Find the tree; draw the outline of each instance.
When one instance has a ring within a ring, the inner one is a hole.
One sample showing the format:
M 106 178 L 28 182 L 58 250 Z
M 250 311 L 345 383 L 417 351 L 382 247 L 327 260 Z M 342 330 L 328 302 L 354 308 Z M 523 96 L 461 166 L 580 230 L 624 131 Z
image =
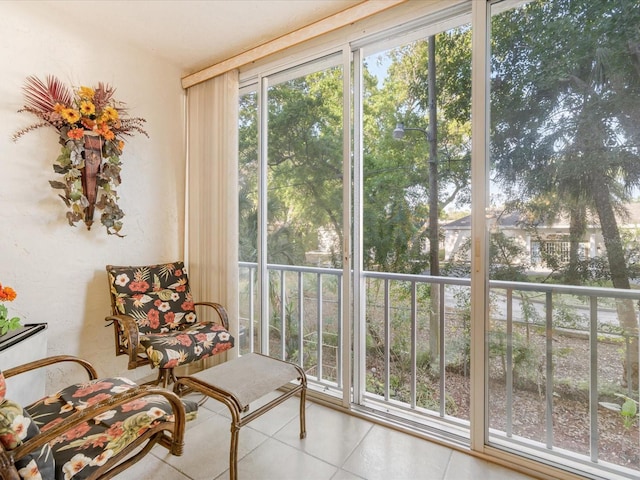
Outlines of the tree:
M 556 191 L 571 213 L 575 239 L 581 227 L 582 209 L 595 211 L 603 234 L 611 281 L 615 288 L 630 289 L 629 274 L 616 215 L 628 199 L 631 191 L 640 185 L 640 158 L 638 148 L 640 137 L 640 78 L 638 64 L 640 5 L 632 0 L 597 2 L 586 0 L 555 0 L 534 2 L 496 16 L 492 24 L 493 53 L 492 58 L 492 157 L 497 178 L 512 197 L 531 199 Z M 636 383 L 638 360 L 638 328 L 632 302 L 619 301 L 618 314 L 621 325 L 632 339 L 631 358 Z

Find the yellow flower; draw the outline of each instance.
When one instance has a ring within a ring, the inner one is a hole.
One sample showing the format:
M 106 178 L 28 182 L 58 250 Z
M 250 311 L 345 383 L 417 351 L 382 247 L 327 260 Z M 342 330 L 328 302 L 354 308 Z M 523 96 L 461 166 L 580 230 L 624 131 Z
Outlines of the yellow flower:
M 86 100 L 81 102 L 80 107 L 80 111 L 83 115 L 88 116 L 89 116 L 95 113 L 95 105 L 90 101 L 86 101 Z
M 118 112 L 115 108 L 111 107 L 106 107 L 104 110 L 104 114 L 108 115 L 109 119 L 113 121 L 113 120 L 117 120 L 119 117 Z
M 60 113 L 64 120 L 71 124 L 73 124 L 79 121 L 81 117 L 80 113 L 76 110 L 71 108 L 64 108 Z
M 94 98 L 95 92 L 92 88 L 84 86 L 81 86 L 78 91 L 78 94 L 81 99 L 87 100 L 91 100 Z
M 65 107 L 63 104 L 57 103 L 54 106 L 53 111 L 59 114 L 63 111 Z

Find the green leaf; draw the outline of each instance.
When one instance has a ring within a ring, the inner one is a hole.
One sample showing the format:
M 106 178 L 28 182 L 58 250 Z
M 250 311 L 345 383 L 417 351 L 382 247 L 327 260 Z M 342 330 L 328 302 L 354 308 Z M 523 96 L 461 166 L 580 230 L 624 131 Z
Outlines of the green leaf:
M 627 399 L 624 403 L 621 408 L 621 415 L 625 416 L 626 417 L 634 417 L 636 416 L 638 412 L 638 408 L 636 402 L 631 399 Z
M 52 188 L 57 189 L 66 189 L 67 187 L 67 185 L 65 183 L 57 181 L 49 181 L 50 184 Z

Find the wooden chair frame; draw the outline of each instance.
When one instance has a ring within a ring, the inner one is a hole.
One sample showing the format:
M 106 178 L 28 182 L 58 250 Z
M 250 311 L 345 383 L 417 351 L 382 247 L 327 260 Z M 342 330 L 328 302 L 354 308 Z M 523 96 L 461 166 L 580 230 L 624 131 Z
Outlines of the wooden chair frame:
M 142 458 L 157 444 L 167 448 L 172 455 L 181 456 L 184 450 L 184 436 L 186 419 L 185 409 L 179 397 L 171 391 L 149 386 L 138 386 L 114 395 L 105 401 L 98 402 L 82 410 L 72 414 L 59 424 L 45 432 L 41 432 L 11 451 L 6 451 L 0 443 L 0 477 L 4 480 L 21 480 L 15 466 L 15 462 L 80 424 L 118 406 L 149 395 L 161 395 L 170 403 L 175 421 L 170 422 L 161 422 L 141 434 L 138 438 L 96 470 L 89 479 L 108 479 L 124 471 Z M 78 364 L 84 368 L 90 381 L 98 378 L 95 368 L 88 362 L 73 356 L 60 355 L 35 361 L 3 371 L 6 378 L 37 369 L 60 363 L 69 362 Z M 139 447 L 143 448 L 136 452 Z

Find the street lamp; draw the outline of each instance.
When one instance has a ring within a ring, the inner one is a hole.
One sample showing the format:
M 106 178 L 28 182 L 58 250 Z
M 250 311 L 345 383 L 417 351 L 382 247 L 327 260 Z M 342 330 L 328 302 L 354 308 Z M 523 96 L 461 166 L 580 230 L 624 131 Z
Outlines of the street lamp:
M 415 131 L 423 133 L 426 140 L 430 147 L 429 164 L 429 231 L 430 253 L 430 275 L 435 276 L 439 276 L 439 245 L 438 222 L 438 172 L 435 145 L 432 134 L 425 129 L 405 127 L 403 123 L 398 122 L 392 134 L 393 138 L 399 140 L 405 137 L 405 131 Z

